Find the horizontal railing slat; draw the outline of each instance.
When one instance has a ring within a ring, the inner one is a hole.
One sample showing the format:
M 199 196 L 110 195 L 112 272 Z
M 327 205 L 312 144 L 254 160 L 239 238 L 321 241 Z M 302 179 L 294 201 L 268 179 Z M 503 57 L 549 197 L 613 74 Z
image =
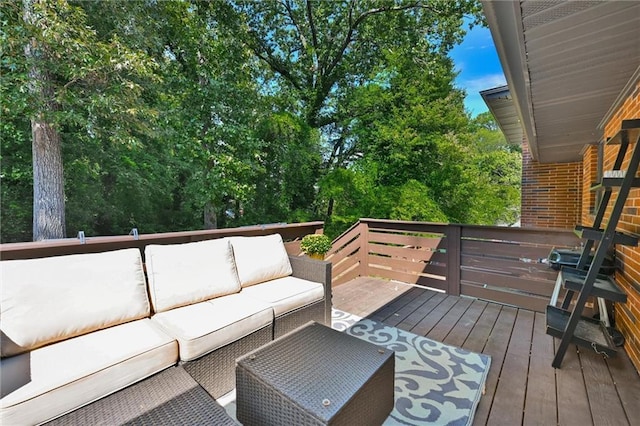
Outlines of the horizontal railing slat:
M 445 264 L 448 259 L 447 254 L 428 250 L 420 250 L 409 248 L 405 248 L 369 243 L 369 253 L 374 254 L 418 262 L 429 261 L 437 261 Z
M 446 272 L 447 270 L 446 265 L 416 262 L 400 259 L 396 259 L 372 255 L 367 258 L 370 266 L 375 264 L 385 268 L 389 268 L 401 272 L 405 272 L 417 274 L 421 274 L 436 275 L 446 277 Z
M 483 288 L 463 282 L 461 284 L 461 294 L 482 299 L 519 307 L 539 312 L 544 312 L 549 302 L 549 298 L 520 294 L 513 292 L 505 291 L 501 291 L 489 288 Z
M 515 276 L 502 275 L 476 271 L 463 270 L 461 272 L 461 282 L 465 281 L 482 286 L 499 287 L 506 290 L 515 290 L 541 296 L 550 297 L 553 291 L 555 282 L 551 281 L 539 281 L 535 282 L 529 279 L 522 278 Z
M 536 246 L 530 246 L 520 243 L 512 243 L 496 242 L 473 240 L 462 240 L 461 242 L 461 252 L 464 254 L 471 254 L 487 256 L 500 256 L 510 258 L 519 258 L 536 260 L 547 257 L 552 247 Z
M 420 275 L 416 275 L 397 271 L 383 269 L 374 265 L 370 265 L 370 275 L 380 277 L 391 280 L 394 280 L 406 283 L 419 285 L 441 290 L 446 290 L 447 286 L 446 281 Z
M 446 239 L 444 236 L 436 237 L 427 237 L 412 235 L 407 235 L 386 233 L 369 232 L 369 243 L 383 243 L 399 245 L 399 246 L 418 247 L 429 249 L 446 248 Z
M 472 270 L 483 270 L 491 272 L 508 274 L 525 277 L 529 277 L 533 279 L 546 279 L 555 281 L 558 271 L 552 269 L 547 264 L 535 262 L 536 263 L 526 262 L 521 260 L 500 258 L 494 258 L 475 256 L 463 254 L 461 258 L 461 268 Z

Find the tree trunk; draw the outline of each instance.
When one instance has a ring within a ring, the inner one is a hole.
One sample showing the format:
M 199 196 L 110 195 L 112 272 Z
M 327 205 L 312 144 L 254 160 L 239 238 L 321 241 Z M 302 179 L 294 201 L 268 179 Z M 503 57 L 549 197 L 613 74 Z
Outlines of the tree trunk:
M 41 103 L 41 110 L 37 112 L 31 120 L 32 134 L 33 188 L 33 241 L 49 239 L 64 238 L 66 234 L 65 225 L 65 206 L 63 168 L 61 142 L 60 134 L 54 126 L 46 120 L 44 112 L 52 112 L 60 108 L 55 101 L 51 76 L 42 69 L 46 58 L 46 51 L 33 39 L 25 47 L 25 54 L 27 61 L 32 62 L 29 73 L 30 83 L 29 87 L 34 98 Z M 33 0 L 23 0 L 25 23 L 36 24 L 38 17 L 33 6 Z
M 49 124 L 34 118 L 31 123 L 32 128 L 33 170 L 33 241 L 49 239 L 64 238 L 66 233 L 65 228 L 65 210 L 62 155 L 61 150 L 61 139 L 59 133 Z
M 328 203 L 327 214 L 327 218 L 329 218 L 332 216 L 334 207 L 334 198 L 332 197 L 330 197 Z
M 204 229 L 217 229 L 217 218 L 215 206 L 209 201 L 204 207 Z

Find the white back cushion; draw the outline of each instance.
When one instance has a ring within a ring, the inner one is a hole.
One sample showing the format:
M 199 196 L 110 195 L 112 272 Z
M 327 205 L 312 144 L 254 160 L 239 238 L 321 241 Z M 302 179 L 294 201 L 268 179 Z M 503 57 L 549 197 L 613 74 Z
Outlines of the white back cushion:
M 19 354 L 48 344 L 151 315 L 140 251 L 134 248 L 110 252 L 70 255 L 36 259 L 0 261 L 1 324 L 1 353 L 3 357 Z
M 287 252 L 280 234 L 271 234 L 273 235 L 250 237 L 230 237 L 241 286 L 245 287 L 271 280 L 291 275 L 292 269 Z
M 237 274 L 232 249 L 227 238 L 182 244 L 164 245 L 148 245 L 145 250 L 145 259 L 149 284 L 151 301 L 155 312 L 161 312 L 240 291 L 240 285 Z

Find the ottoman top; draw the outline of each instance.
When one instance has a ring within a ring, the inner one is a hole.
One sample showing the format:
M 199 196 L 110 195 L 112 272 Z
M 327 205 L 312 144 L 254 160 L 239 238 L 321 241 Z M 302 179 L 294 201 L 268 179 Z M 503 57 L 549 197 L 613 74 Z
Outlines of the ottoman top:
M 279 393 L 300 405 L 306 411 L 318 414 L 318 407 L 323 407 L 322 416 L 328 419 L 333 417 L 384 364 L 389 358 L 394 357 L 394 352 L 315 322 L 309 323 L 249 353 L 238 359 L 238 365 L 267 385 L 276 389 Z

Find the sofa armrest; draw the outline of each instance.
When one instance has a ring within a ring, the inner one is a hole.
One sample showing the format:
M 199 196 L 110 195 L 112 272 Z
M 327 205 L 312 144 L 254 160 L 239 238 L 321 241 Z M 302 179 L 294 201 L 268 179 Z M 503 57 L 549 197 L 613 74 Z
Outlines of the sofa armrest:
M 293 272 L 292 276 L 310 281 L 319 282 L 323 284 L 325 292 L 325 324 L 331 325 L 332 291 L 331 285 L 332 277 L 332 266 L 331 262 L 317 260 L 306 257 L 289 255 L 289 258 Z

